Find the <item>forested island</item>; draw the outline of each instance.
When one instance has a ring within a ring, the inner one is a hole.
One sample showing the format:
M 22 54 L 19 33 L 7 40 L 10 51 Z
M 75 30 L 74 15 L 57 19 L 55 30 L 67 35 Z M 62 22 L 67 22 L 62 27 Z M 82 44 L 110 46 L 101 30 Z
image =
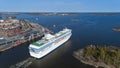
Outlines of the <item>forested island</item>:
M 112 46 L 100 46 L 90 45 L 82 49 L 78 49 L 80 50 L 74 52 L 73 55 L 75 58 L 79 60 L 83 63 L 97 67 L 112 68 L 120 68 L 120 49 L 118 47 Z

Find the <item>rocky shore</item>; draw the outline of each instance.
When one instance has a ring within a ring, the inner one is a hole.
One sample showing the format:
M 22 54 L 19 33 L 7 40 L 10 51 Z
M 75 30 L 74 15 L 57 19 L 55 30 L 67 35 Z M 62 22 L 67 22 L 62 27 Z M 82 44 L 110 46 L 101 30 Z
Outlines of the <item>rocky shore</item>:
M 120 27 L 114 27 L 113 30 L 114 31 L 120 32 Z
M 100 46 L 95 46 L 91 45 L 82 49 L 78 49 L 80 50 L 74 52 L 73 55 L 76 59 L 80 60 L 82 63 L 94 66 L 96 68 L 100 67 L 109 68 L 120 68 L 120 49 L 116 48 L 118 47 L 108 46 L 102 46 L 104 47 Z

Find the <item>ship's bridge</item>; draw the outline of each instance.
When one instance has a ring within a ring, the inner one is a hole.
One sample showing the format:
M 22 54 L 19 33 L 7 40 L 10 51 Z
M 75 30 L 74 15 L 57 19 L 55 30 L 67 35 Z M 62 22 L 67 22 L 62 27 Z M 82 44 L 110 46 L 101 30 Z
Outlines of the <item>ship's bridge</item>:
M 55 38 L 54 37 L 54 36 L 48 33 L 44 35 L 46 36 L 44 38 L 48 40 Z

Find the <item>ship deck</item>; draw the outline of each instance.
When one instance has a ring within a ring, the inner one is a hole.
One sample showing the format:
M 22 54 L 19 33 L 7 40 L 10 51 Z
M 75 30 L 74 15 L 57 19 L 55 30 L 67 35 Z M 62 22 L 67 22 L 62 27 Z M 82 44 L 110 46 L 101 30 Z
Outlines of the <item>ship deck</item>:
M 33 44 L 33 45 L 38 46 L 40 46 L 46 43 L 45 41 L 41 40 L 38 41 L 34 43 Z

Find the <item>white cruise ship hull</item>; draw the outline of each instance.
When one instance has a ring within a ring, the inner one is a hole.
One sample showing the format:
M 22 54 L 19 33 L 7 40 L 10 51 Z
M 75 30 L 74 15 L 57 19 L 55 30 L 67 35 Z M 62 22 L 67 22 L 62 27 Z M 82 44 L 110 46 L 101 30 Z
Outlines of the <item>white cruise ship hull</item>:
M 43 50 L 41 50 L 41 51 L 37 53 L 30 51 L 29 51 L 31 56 L 37 58 L 41 58 L 48 54 L 55 49 L 60 46 L 68 40 L 71 36 L 71 34 L 67 35 L 69 36 L 63 37 L 62 41 L 61 39 L 58 43 L 53 42 L 52 45 L 51 45 Z

